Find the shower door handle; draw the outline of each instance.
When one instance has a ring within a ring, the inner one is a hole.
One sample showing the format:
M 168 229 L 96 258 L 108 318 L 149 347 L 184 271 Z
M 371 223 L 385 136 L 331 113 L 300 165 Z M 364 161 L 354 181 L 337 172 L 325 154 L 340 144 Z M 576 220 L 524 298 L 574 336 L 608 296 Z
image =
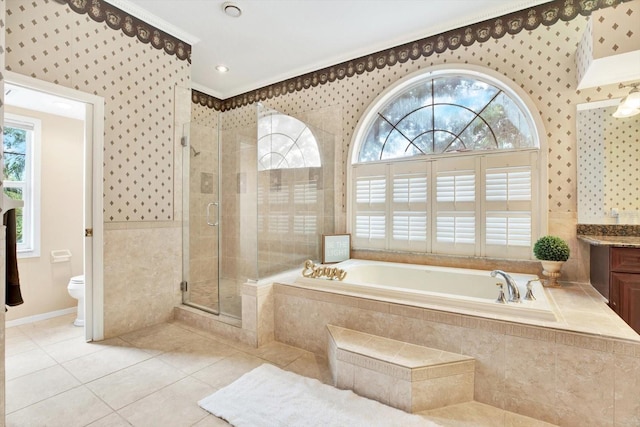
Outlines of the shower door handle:
M 206 219 L 207 225 L 212 226 L 218 226 L 219 224 L 219 220 L 218 218 L 215 222 L 211 222 L 210 215 L 210 210 L 211 206 L 215 206 L 217 208 L 219 207 L 219 202 L 212 202 L 207 205 L 206 212 Z M 219 209 L 217 209 L 216 215 L 217 218 L 219 217 Z

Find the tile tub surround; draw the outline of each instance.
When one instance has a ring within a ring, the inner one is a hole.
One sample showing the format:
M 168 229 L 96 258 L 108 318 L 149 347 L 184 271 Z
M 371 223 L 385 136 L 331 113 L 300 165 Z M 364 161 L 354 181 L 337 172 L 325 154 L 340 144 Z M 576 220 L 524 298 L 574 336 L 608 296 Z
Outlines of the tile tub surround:
M 380 337 L 330 325 L 327 325 L 328 336 L 328 349 L 327 356 L 334 384 L 338 388 L 352 390 L 360 395 L 411 413 L 472 401 L 474 384 L 474 360 L 470 357 Z
M 551 291 L 551 297 L 566 308 L 561 311 L 566 323 L 552 327 L 545 325 L 528 325 L 512 321 L 482 318 L 466 314 L 460 314 L 304 289 L 277 283 L 274 287 L 275 337 L 277 341 L 323 355 L 328 345 L 325 325 L 330 324 L 388 338 L 469 356 L 476 359 L 474 400 L 554 424 L 570 426 L 637 426 L 640 421 L 640 402 L 636 396 L 640 386 L 640 336 L 617 329 L 618 324 L 610 323 L 608 329 L 612 336 L 604 336 L 605 329 L 591 333 L 566 330 L 588 319 L 589 313 L 574 309 L 591 306 L 596 290 L 589 290 L 578 284 Z M 606 312 L 593 314 L 599 321 L 607 318 Z M 596 328 L 597 322 L 589 322 L 583 329 Z

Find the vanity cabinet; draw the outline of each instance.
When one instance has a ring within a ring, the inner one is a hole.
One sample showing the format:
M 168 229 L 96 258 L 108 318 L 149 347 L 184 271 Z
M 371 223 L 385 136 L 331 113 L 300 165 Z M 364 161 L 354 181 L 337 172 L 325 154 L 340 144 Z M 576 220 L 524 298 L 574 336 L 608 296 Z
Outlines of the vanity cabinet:
M 609 300 L 609 306 L 638 333 L 640 333 L 640 248 L 615 247 L 607 246 L 591 246 L 591 282 L 594 287 Z

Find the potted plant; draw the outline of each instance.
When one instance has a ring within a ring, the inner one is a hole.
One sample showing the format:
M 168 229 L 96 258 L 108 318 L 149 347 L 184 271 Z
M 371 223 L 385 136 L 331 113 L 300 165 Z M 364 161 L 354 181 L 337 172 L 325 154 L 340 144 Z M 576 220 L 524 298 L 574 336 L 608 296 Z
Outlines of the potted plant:
M 562 239 L 556 236 L 547 235 L 538 239 L 534 245 L 533 252 L 536 258 L 541 261 L 543 269 L 543 275 L 549 277 L 545 286 L 559 286 L 556 281 L 560 276 L 560 271 L 564 262 L 568 260 L 570 253 L 569 245 Z

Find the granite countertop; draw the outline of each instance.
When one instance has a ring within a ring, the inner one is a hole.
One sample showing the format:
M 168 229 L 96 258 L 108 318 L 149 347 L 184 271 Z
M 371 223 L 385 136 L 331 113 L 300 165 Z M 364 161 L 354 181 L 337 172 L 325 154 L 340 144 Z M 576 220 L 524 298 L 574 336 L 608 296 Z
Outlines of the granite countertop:
M 578 235 L 577 238 L 588 243 L 592 245 L 599 246 L 612 246 L 621 247 L 636 248 L 640 248 L 640 236 L 619 236 L 597 235 Z

